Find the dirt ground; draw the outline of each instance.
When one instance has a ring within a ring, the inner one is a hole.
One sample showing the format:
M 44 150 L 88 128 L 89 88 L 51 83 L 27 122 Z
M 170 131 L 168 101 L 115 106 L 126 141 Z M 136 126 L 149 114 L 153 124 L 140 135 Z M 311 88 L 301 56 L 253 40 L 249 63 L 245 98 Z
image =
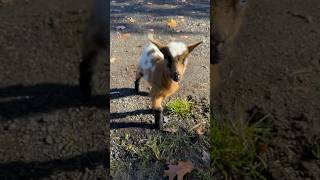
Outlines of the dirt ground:
M 282 0 L 276 1 L 261 0 L 257 1 L 250 1 L 247 20 L 241 34 L 237 41 L 232 48 L 232 52 L 223 63 L 221 67 L 223 85 L 217 99 L 210 101 L 214 105 L 215 113 L 222 117 L 228 114 L 235 120 L 247 110 L 257 109 L 263 113 L 269 113 L 273 117 L 269 119 L 273 127 L 272 137 L 266 140 L 269 147 L 266 156 L 268 167 L 266 175 L 268 179 L 315 179 L 320 179 L 320 163 L 312 153 L 316 144 L 319 144 L 320 126 L 319 118 L 320 114 L 320 50 L 320 12 L 320 2 L 316 0 L 305 1 L 291 0 Z
M 115 169 L 111 174 L 114 179 L 163 179 L 163 175 L 166 163 L 170 163 L 179 160 L 191 160 L 199 173 L 203 172 L 206 167 L 205 163 L 202 159 L 203 151 L 208 153 L 208 144 L 193 132 L 184 133 L 194 126 L 201 123 L 209 125 L 209 89 L 210 85 L 209 74 L 209 46 L 210 32 L 209 9 L 210 5 L 208 0 L 201 1 L 189 1 L 185 2 L 177 1 L 151 1 L 147 3 L 144 1 L 111 1 L 111 56 L 111 102 L 110 106 L 111 118 L 111 166 Z M 154 33 L 154 38 L 162 42 L 167 43 L 171 40 L 181 41 L 190 44 L 202 40 L 205 42 L 195 49 L 190 55 L 186 72 L 184 78 L 181 83 L 181 87 L 177 94 L 168 99 L 163 105 L 167 102 L 179 98 L 192 98 L 195 102 L 194 114 L 198 114 L 198 116 L 187 119 L 180 119 L 174 116 L 167 115 L 168 123 L 166 127 L 171 128 L 174 126 L 180 130 L 176 133 L 165 133 L 151 128 L 154 121 L 153 116 L 149 110 L 151 101 L 148 95 L 149 89 L 146 81 L 141 80 L 141 89 L 143 93 L 139 95 L 135 94 L 134 87 L 135 76 L 142 50 L 144 45 L 148 43 L 148 33 Z M 156 137 L 157 140 L 166 142 L 173 138 L 181 140 L 191 145 L 186 147 L 182 146 L 177 147 L 178 152 L 167 155 L 165 162 L 152 159 L 148 164 L 143 164 L 147 156 L 151 156 L 149 152 L 143 152 L 142 156 L 137 158 L 137 152 L 153 140 L 149 137 Z M 177 27 L 173 29 L 167 28 L 167 23 L 171 18 L 177 21 Z M 194 174 L 191 178 L 199 178 Z
M 0 2 L 0 87 L 0 179 L 105 179 L 108 160 L 106 149 L 106 141 L 109 133 L 106 121 L 106 100 L 102 93 L 94 97 L 95 101 L 83 103 L 78 87 L 78 68 L 80 61 L 81 40 L 88 18 L 90 5 L 88 0 L 73 1 L 69 0 L 63 1 L 50 0 L 46 1 L 36 0 L 24 1 L 11 0 Z
M 80 60 L 81 40 L 89 13 L 89 0 L 74 1 L 34 0 L 23 1 L 13 0 L 1 0 L 0 5 L 0 112 L 0 179 L 105 179 L 108 159 L 105 148 L 109 130 L 106 121 L 105 101 L 102 94 L 95 97 L 95 101 L 83 104 L 78 87 L 78 67 Z M 320 179 L 320 163 L 311 152 L 319 142 L 320 134 L 320 75 L 320 54 L 319 50 L 320 28 L 320 3 L 316 0 L 303 1 L 295 0 L 283 0 L 275 1 L 262 0 L 251 1 L 245 25 L 230 54 L 221 66 L 223 85 L 217 99 L 211 102 L 214 106 L 215 113 L 222 117 L 229 115 L 235 119 L 244 111 L 258 108 L 260 112 L 273 116 L 269 119 L 273 127 L 272 137 L 266 140 L 269 146 L 266 156 L 268 167 L 266 174 L 269 179 Z M 171 17 L 178 19 L 181 14 L 187 21 L 179 33 L 171 32 L 173 37 L 191 42 L 203 36 L 208 37 L 206 29 L 209 22 L 202 15 L 207 13 L 207 1 L 198 1 L 196 8 L 187 2 L 178 1 L 178 10 L 162 3 L 150 9 L 155 1 L 145 7 L 138 4 L 132 8 L 123 3 L 119 8 L 114 0 L 111 13 L 131 17 L 144 22 L 133 24 L 122 22 L 118 20 L 114 21 L 111 33 L 111 47 L 117 48 L 112 53 L 116 59 L 113 66 L 120 68 L 111 73 L 111 80 L 119 74 L 117 83 L 110 85 L 114 88 L 111 103 L 122 101 L 118 107 L 113 107 L 111 126 L 112 136 L 123 138 L 120 134 L 129 134 L 142 140 L 152 136 L 162 135 L 151 129 L 133 128 L 121 128 L 114 122 L 126 122 L 124 116 L 131 116 L 135 121 L 149 123 L 150 115 L 131 113 L 129 111 L 144 110 L 148 107 L 148 98 L 143 96 L 132 96 L 134 73 L 141 47 L 146 41 L 146 32 L 151 29 L 166 40 L 171 39 L 160 31 L 164 20 Z M 192 86 L 183 86 L 176 97 L 190 95 L 198 102 L 206 98 L 209 84 L 203 85 L 206 80 L 200 81 L 202 74 L 209 72 L 208 66 L 204 63 L 208 53 L 208 41 L 194 52 L 191 58 L 202 61 L 202 65 L 190 62 L 183 84 L 192 84 Z M 121 25 L 128 27 L 121 32 L 128 32 L 131 36 L 118 38 L 115 27 Z M 201 141 L 196 141 L 195 145 L 202 148 L 191 151 L 199 153 L 209 146 Z M 163 169 L 156 171 L 157 167 L 163 168 L 162 162 L 154 165 L 156 173 L 163 174 Z M 193 157 L 199 169 L 202 157 Z M 130 177 L 140 177 L 148 172 L 137 172 Z M 135 107 L 127 107 L 129 102 L 136 102 Z M 139 170 L 137 163 L 128 169 Z M 182 159 L 190 154 L 182 154 L 176 159 Z M 159 24 L 147 24 L 152 20 Z M 166 14 L 162 13 L 161 9 L 166 9 Z M 127 97 L 119 97 L 118 92 Z M 120 153 L 121 157 L 130 157 Z M 191 19 L 198 23 L 193 25 Z M 140 13 L 132 15 L 132 11 Z M 197 87 L 197 92 L 192 91 Z

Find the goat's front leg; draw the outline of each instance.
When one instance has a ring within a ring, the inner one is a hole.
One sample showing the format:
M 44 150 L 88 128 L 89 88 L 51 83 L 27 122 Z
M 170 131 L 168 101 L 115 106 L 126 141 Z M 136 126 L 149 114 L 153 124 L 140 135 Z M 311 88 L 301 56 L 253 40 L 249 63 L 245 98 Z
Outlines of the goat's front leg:
M 142 72 L 140 72 L 139 68 L 136 74 L 135 86 L 135 90 L 138 95 L 139 92 L 139 87 L 140 81 L 143 75 Z
M 97 60 L 98 47 L 93 44 L 95 43 L 92 42 L 90 43 L 84 43 L 84 46 L 82 50 L 82 61 L 80 64 L 80 78 L 79 80 L 80 88 L 83 94 L 88 97 L 92 95 L 93 88 L 94 84 L 93 85 L 94 78 L 94 74 L 96 66 L 98 59 Z
M 163 97 L 161 96 L 160 96 L 154 95 L 156 96 L 152 96 L 152 108 L 154 112 L 155 123 L 155 127 L 158 129 L 162 129 L 163 123 L 163 118 L 164 120 L 163 113 L 163 109 L 161 104 L 162 104 Z

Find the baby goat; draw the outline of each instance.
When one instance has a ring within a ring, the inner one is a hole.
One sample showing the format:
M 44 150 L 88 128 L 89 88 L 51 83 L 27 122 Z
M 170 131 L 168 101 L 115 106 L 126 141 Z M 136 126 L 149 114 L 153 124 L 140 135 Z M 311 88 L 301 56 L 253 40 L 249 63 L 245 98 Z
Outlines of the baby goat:
M 108 46 L 109 38 L 109 18 L 110 16 L 108 12 L 109 6 L 109 2 L 105 0 L 94 0 L 92 3 L 92 7 L 91 14 L 88 25 L 87 29 L 83 37 L 82 54 L 82 61 L 80 65 L 80 77 L 79 82 L 82 93 L 86 96 L 91 96 L 93 92 L 95 83 L 93 82 L 96 78 L 95 75 L 98 67 L 102 66 L 104 60 L 108 62 L 106 57 L 106 59 L 97 58 L 98 54 L 101 52 L 105 53 L 107 58 L 109 56 L 109 44 Z M 109 84 L 109 80 L 107 80 L 107 84 Z M 109 76 L 106 77 L 109 79 Z
M 210 24 L 211 22 L 210 37 L 210 83 L 211 85 L 210 90 L 211 102 L 214 102 L 214 99 L 217 92 L 219 92 L 219 87 L 222 82 L 220 76 L 219 67 L 225 55 L 225 51 L 229 45 L 231 45 L 233 41 L 237 36 L 240 30 L 243 23 L 248 6 L 248 0 L 215 0 L 211 2 L 211 15 Z
M 136 75 L 135 85 L 135 89 L 138 94 L 139 90 L 139 82 L 142 77 L 151 85 L 151 89 L 150 94 L 152 102 L 152 108 L 154 112 L 155 121 L 155 125 L 157 129 L 162 129 L 163 115 L 162 101 L 169 96 L 173 94 L 177 91 L 179 87 L 179 83 L 186 69 L 188 55 L 192 52 L 193 49 L 202 43 L 202 41 L 188 46 L 181 42 L 171 42 L 166 45 L 154 40 L 150 40 L 151 43 L 145 46 L 143 50 L 139 66 Z
M 244 18 L 248 4 L 248 0 L 216 0 L 211 2 L 211 22 L 210 20 L 211 26 L 211 34 L 210 32 L 211 40 L 211 48 L 212 52 L 211 57 L 211 64 L 218 64 L 221 59 L 221 52 L 224 45 L 232 42 L 238 34 Z

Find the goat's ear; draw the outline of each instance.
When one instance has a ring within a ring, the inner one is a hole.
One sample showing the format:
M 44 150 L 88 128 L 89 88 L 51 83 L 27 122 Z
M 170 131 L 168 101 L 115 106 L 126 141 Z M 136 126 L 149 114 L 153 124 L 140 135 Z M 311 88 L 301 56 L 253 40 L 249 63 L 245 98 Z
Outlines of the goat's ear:
M 204 42 L 202 41 L 199 42 L 194 44 L 189 45 L 188 48 L 189 53 L 193 51 L 195 47 L 196 47 L 202 43 Z
M 158 47 L 159 51 L 160 50 L 166 47 L 166 46 L 162 44 L 162 43 L 158 41 L 153 39 L 149 39 L 150 42 Z

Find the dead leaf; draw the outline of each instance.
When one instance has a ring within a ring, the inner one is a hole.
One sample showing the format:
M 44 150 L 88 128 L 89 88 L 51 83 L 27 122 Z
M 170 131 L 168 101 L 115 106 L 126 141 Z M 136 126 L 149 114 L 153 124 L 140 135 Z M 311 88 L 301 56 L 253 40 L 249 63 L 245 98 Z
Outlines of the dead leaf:
M 172 29 L 173 29 L 177 27 L 177 21 L 173 19 L 170 19 L 167 23 L 168 27 Z
M 173 127 L 171 128 L 167 128 L 163 129 L 163 131 L 171 133 L 175 133 L 179 130 L 177 128 Z
M 268 144 L 264 143 L 259 143 L 258 146 L 258 152 L 259 154 L 264 153 L 266 153 L 268 149 Z
M 130 33 L 119 33 L 118 36 L 119 39 L 126 40 L 131 36 Z
M 206 129 L 200 126 L 200 128 L 199 126 L 196 130 L 196 132 L 198 135 L 202 135 L 205 134 Z
M 134 18 L 130 17 L 126 19 L 131 23 L 135 23 L 136 21 Z
M 110 59 L 110 63 L 113 64 L 114 64 L 116 60 L 117 59 L 113 57 L 113 58 Z
M 174 179 L 177 175 L 177 180 L 183 180 L 183 178 L 186 174 L 191 172 L 193 169 L 193 165 L 191 161 L 180 161 L 179 160 L 178 165 L 168 165 L 168 167 L 169 169 L 164 171 L 164 177 L 168 176 L 169 178 L 169 180 L 174 180 Z

